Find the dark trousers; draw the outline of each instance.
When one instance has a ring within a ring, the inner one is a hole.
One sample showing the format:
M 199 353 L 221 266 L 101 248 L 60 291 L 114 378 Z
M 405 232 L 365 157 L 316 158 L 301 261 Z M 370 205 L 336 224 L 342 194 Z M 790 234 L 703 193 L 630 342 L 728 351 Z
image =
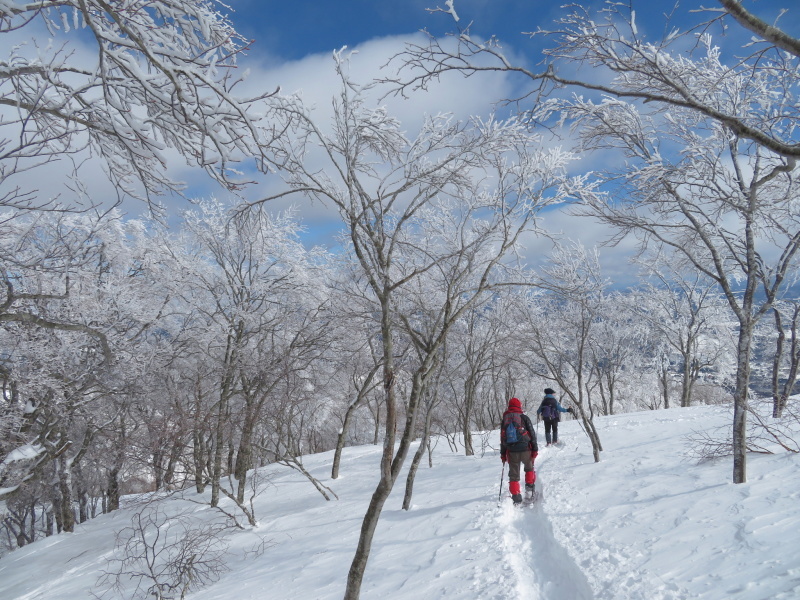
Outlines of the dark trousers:
M 557 443 L 558 439 L 558 420 L 545 419 L 544 422 L 545 433 L 546 443 L 549 444 L 553 443 Z
M 520 482 L 520 468 L 521 464 L 524 465 L 524 470 L 526 473 L 535 471 L 530 451 L 528 450 L 522 452 L 508 452 L 509 476 L 509 482 Z M 526 483 L 532 483 L 532 481 L 526 481 Z M 530 479 L 530 477 L 526 477 L 526 479 Z

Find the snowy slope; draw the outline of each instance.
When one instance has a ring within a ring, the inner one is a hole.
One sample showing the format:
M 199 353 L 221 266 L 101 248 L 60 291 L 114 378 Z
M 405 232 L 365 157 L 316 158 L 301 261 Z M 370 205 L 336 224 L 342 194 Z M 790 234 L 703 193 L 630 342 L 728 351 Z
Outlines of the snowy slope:
M 363 599 L 455 600 L 537 598 L 550 600 L 617 599 L 646 600 L 709 599 L 787 599 L 800 597 L 800 457 L 793 455 L 754 455 L 749 458 L 749 483 L 732 485 L 730 459 L 700 463 L 688 456 L 686 434 L 731 422 L 726 408 L 698 407 L 631 414 L 596 420 L 604 449 L 602 463 L 594 464 L 588 441 L 575 422 L 562 423 L 562 447 L 542 449 L 537 465 L 542 496 L 538 506 L 522 510 L 513 508 L 506 494 L 498 507 L 501 464 L 496 451 L 488 448 L 483 456 L 469 457 L 451 454 L 444 442 L 434 451 L 434 468 L 421 467 L 416 479 L 413 510 L 402 511 L 403 478 L 387 503 L 375 539 L 361 595 Z M 340 496 L 328 503 L 298 472 L 275 466 L 263 470 L 269 481 L 255 503 L 259 524 L 256 530 L 232 532 L 224 558 L 230 570 L 212 585 L 186 596 L 192 600 L 341 599 L 364 511 L 376 482 L 379 447 L 347 448 L 338 481 L 329 480 L 331 452 L 307 457 L 303 465 Z M 115 532 L 127 526 L 138 508 L 132 506 L 81 525 L 76 533 L 42 540 L 0 559 L 0 599 L 39 599 L 84 600 L 105 590 L 95 585 L 100 573 L 113 565 Z M 209 508 L 184 500 L 170 499 L 163 510 L 211 523 L 217 514 Z M 105 592 L 108 598 L 132 597 L 130 588 Z

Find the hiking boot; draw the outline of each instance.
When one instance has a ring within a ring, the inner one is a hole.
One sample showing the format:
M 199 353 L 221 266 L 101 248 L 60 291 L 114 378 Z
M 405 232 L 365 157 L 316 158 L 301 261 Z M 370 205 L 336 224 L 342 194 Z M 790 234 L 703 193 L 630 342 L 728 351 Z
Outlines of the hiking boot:
M 531 484 L 526 484 L 525 487 L 526 491 L 530 493 L 534 493 L 535 491 L 535 484 L 533 483 L 529 483 Z
M 521 504 L 522 502 L 522 495 L 520 494 L 516 494 L 512 495 L 512 500 L 515 505 Z

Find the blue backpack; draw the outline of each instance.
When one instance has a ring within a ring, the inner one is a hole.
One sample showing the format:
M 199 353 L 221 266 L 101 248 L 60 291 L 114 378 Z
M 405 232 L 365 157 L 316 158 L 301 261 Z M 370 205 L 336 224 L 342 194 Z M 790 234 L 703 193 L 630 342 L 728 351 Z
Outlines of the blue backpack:
M 508 445 L 520 442 L 529 442 L 531 439 L 530 435 L 523 424 L 520 414 L 515 413 L 511 413 L 506 416 L 504 421 L 505 425 L 505 443 Z

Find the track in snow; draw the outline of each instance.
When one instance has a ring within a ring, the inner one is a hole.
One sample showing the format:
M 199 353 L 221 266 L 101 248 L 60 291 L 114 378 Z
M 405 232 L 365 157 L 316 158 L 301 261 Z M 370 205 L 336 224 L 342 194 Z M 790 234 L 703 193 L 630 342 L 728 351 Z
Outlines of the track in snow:
M 498 509 L 496 521 L 498 531 L 502 531 L 502 543 L 506 563 L 511 572 L 507 579 L 508 597 L 554 600 L 591 600 L 593 596 L 592 590 L 583 572 L 556 539 L 547 516 L 542 509 L 545 496 L 539 481 L 539 497 L 535 505 L 522 508 L 514 507 L 507 497 Z

